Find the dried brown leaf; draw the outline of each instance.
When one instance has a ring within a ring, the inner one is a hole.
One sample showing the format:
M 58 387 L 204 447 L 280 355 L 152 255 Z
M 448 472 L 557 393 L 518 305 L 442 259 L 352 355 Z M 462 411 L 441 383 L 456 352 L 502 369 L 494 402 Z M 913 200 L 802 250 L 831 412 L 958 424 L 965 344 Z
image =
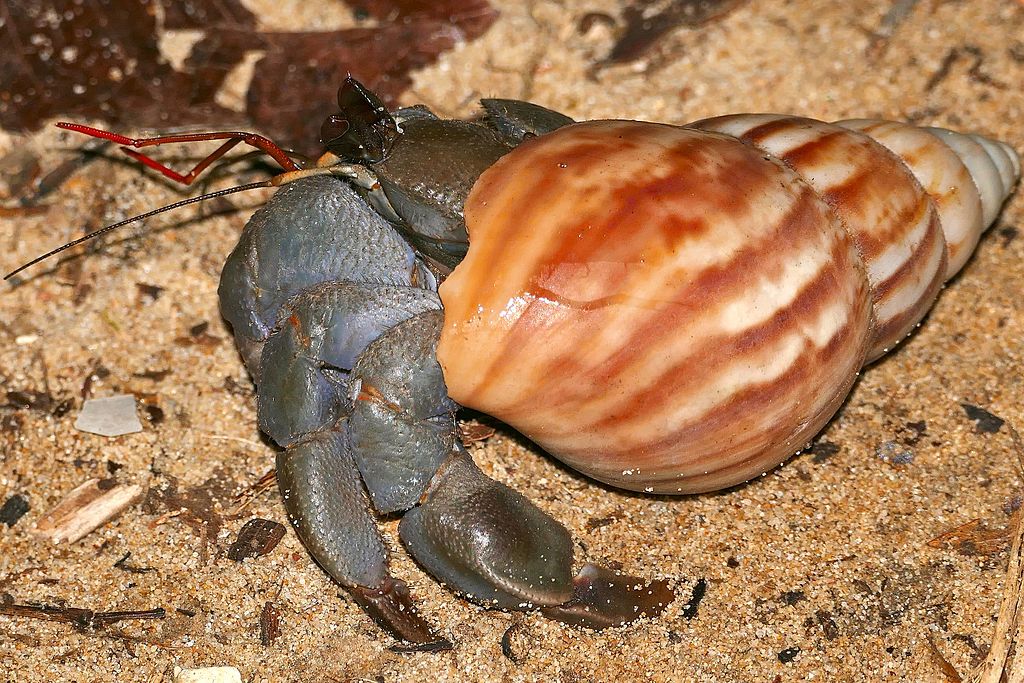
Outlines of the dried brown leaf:
M 319 152 L 318 133 L 323 119 L 335 109 L 335 92 L 347 74 L 353 74 L 392 105 L 411 82 L 409 72 L 432 63 L 440 54 L 483 33 L 498 15 L 486 0 L 348 0 L 356 12 L 378 20 L 374 26 L 322 32 L 265 32 L 258 30 L 256 19 L 238 0 L 195 0 L 185 3 L 161 0 L 164 29 L 202 29 L 203 35 L 178 71 L 160 55 L 157 15 L 147 0 L 106 0 L 81 4 L 66 0 L 27 0 L 0 4 L 0 17 L 10 49 L 0 50 L 0 126 L 9 130 L 30 130 L 56 115 L 75 118 L 100 118 L 117 127 L 158 128 L 196 124 L 213 127 L 255 126 L 285 146 L 304 152 Z M 253 50 L 263 51 L 247 94 L 246 113 L 235 112 L 217 103 L 216 96 L 227 75 Z
M 489 438 L 495 434 L 496 430 L 493 426 L 473 420 L 458 423 L 458 428 L 460 436 L 464 444 L 469 444 L 483 441 Z
M 605 65 L 627 63 L 641 58 L 671 31 L 681 27 L 694 28 L 721 18 L 748 0 L 655 0 L 634 0 L 623 10 L 624 29 L 607 57 L 601 63 Z
M 240 531 L 237 538 L 228 549 L 227 557 L 232 560 L 241 562 L 245 559 L 264 556 L 273 550 L 283 538 L 286 530 L 283 525 L 275 521 L 258 518 L 253 518 L 247 522 Z

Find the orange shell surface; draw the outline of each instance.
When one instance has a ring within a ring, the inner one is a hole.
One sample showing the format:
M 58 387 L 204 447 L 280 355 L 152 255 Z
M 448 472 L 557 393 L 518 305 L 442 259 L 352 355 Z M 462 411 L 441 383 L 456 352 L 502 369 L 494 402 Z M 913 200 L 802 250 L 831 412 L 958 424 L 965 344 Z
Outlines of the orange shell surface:
M 689 493 L 723 488 L 765 472 L 805 445 L 842 403 L 864 361 L 871 329 L 871 300 L 864 262 L 833 211 L 808 184 L 778 160 L 729 136 L 658 124 L 627 121 L 598 121 L 571 125 L 520 145 L 480 176 L 464 207 L 470 242 L 469 254 L 440 288 L 446 318 L 437 353 L 452 398 L 505 421 L 560 460 L 597 479 L 627 489 L 667 493 Z

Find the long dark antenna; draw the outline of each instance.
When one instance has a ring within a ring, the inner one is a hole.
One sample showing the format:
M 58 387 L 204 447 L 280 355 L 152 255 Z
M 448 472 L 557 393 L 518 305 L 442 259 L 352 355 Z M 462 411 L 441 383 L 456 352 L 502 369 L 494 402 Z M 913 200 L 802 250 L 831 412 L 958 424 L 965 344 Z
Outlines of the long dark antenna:
M 210 199 L 254 189 L 273 186 L 272 181 L 268 180 L 217 191 L 173 203 L 124 220 L 97 230 L 48 252 L 20 266 L 3 277 L 5 281 L 28 268 L 70 248 L 92 239 L 110 231 L 131 223 L 149 218 L 158 214 Z

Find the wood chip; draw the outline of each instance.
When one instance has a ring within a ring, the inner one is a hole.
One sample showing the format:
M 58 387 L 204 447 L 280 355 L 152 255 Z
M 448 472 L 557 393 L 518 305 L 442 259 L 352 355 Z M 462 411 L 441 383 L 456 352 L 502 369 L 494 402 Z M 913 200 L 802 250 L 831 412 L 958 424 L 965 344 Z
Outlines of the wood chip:
M 119 484 L 113 479 L 102 480 L 94 478 L 85 482 L 73 490 L 56 506 L 43 515 L 37 522 L 34 531 L 38 535 L 57 543 L 65 542 L 72 543 L 79 540 L 100 526 L 116 517 L 142 495 L 143 490 L 141 486 L 134 484 L 127 485 Z
M 260 627 L 260 639 L 263 646 L 268 647 L 281 635 L 280 624 L 280 614 L 273 602 L 268 600 L 265 603 L 261 613 L 259 625 Z
M 234 667 L 227 666 L 221 667 L 210 667 L 191 669 L 185 669 L 175 666 L 173 676 L 174 683 L 241 683 L 241 676 L 239 670 Z

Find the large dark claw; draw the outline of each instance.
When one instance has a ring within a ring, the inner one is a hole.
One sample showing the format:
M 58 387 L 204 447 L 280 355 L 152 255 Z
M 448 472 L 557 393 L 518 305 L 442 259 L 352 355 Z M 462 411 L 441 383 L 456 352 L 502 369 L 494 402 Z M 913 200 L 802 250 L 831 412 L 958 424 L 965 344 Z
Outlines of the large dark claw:
M 484 475 L 460 446 L 434 478 L 422 504 L 406 513 L 400 524 L 400 537 L 410 552 L 432 575 L 473 599 L 504 608 L 520 609 L 537 605 L 551 605 L 566 602 L 572 595 L 571 573 L 573 546 L 568 531 L 518 493 Z
M 417 288 L 382 285 L 369 286 L 345 282 L 326 282 L 305 290 L 282 308 L 283 322 L 270 335 L 263 346 L 258 391 L 258 416 L 261 428 L 283 447 L 304 435 L 329 427 L 352 408 L 345 372 L 353 367 L 357 356 L 372 342 L 395 325 L 426 311 L 437 309 L 439 304 L 435 293 Z
M 675 594 L 664 580 L 645 581 L 639 578 L 619 574 L 592 564 L 586 564 L 573 581 L 573 598 L 564 604 L 543 608 L 542 612 L 545 616 L 568 624 L 595 629 L 601 629 L 626 624 L 640 618 L 657 616 L 674 600 Z

